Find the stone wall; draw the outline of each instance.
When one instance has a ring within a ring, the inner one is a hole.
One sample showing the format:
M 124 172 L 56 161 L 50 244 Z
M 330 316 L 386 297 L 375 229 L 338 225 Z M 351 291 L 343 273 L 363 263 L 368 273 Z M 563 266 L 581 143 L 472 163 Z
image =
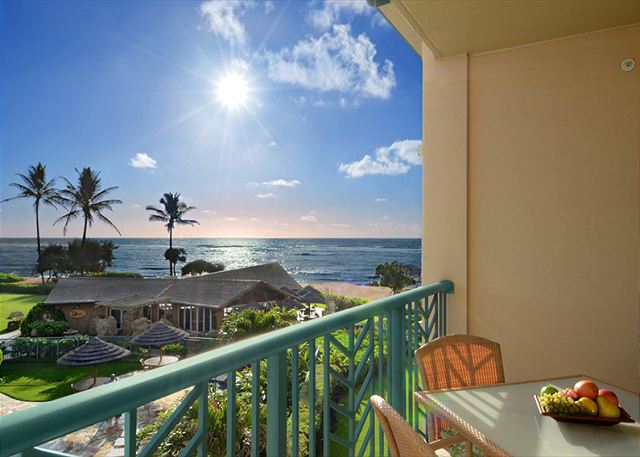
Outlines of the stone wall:
M 73 304 L 66 304 L 64 305 L 56 305 L 57 308 L 63 311 L 71 329 L 77 330 L 79 333 L 93 335 L 95 334 L 95 329 L 92 325 L 93 319 L 97 317 L 103 318 L 105 316 L 103 307 L 96 308 L 94 304 L 83 304 L 79 305 Z M 78 310 L 82 316 L 77 317 L 73 317 Z

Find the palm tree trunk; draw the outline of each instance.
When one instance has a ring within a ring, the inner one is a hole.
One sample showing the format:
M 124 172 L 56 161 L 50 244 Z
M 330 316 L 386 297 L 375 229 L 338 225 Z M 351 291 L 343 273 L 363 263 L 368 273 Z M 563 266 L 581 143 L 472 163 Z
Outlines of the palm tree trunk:
M 169 232 L 169 248 L 171 251 L 172 247 L 172 229 L 170 229 Z M 170 272 L 170 276 L 173 276 L 173 265 L 171 261 L 172 260 L 169 260 Z
M 37 245 L 38 257 L 38 269 L 40 269 L 41 253 L 41 242 L 40 238 L 39 219 L 39 200 L 36 200 L 35 204 L 36 222 Z M 43 272 L 42 271 L 40 272 L 42 284 L 44 286 L 45 281 Z
M 84 222 L 83 233 L 81 244 L 81 260 L 80 271 L 82 277 L 84 275 L 85 253 L 85 244 L 87 231 L 88 219 L 85 214 Z

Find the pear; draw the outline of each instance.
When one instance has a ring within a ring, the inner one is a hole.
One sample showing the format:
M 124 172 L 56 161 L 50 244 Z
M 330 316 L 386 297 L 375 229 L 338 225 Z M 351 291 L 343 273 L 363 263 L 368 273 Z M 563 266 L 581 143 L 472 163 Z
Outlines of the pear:
M 603 396 L 597 396 L 596 401 L 598 408 L 598 413 L 600 417 L 611 418 L 616 418 L 620 417 L 620 410 L 618 406 L 612 403 Z
M 576 402 L 585 413 L 589 415 L 594 416 L 598 414 L 598 405 L 590 398 L 586 397 L 582 397 Z

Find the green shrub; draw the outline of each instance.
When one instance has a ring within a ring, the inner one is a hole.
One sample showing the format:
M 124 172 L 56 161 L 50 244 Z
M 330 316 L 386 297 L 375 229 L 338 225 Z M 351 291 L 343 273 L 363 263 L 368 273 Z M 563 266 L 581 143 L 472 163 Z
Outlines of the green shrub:
M 349 297 L 329 292 L 323 292 L 323 295 L 327 303 L 332 302 L 335 304 L 335 311 L 341 311 L 357 306 L 367 303 L 365 299 Z
M 138 279 L 144 278 L 141 274 L 133 272 L 127 272 L 107 271 L 102 272 L 96 272 L 88 274 L 88 276 L 95 277 L 117 278 Z
M 268 310 L 258 310 L 249 308 L 238 312 L 231 312 L 224 320 L 221 329 L 225 339 L 230 340 L 235 340 L 281 328 L 288 326 L 297 321 L 297 315 L 296 310 L 289 310 L 279 307 L 274 307 Z
M 7 331 L 13 331 L 18 329 L 19 328 L 20 328 L 21 321 L 20 320 L 12 319 L 7 323 Z
M 21 335 L 25 337 L 30 336 L 34 323 L 38 321 L 57 321 L 62 322 L 68 326 L 64 312 L 52 306 L 48 306 L 43 303 L 39 303 L 32 308 L 20 325 Z M 46 329 L 45 331 L 52 331 L 55 329 L 61 328 L 61 326 L 54 326 Z M 42 324 L 38 324 L 41 328 L 45 328 Z
M 379 286 L 389 287 L 395 295 L 400 292 L 406 287 L 415 283 L 415 282 L 405 271 L 406 268 L 404 268 L 396 261 L 381 264 L 376 267 L 375 274 L 378 279 Z
M 240 456 L 248 456 L 251 452 L 251 382 L 250 369 L 244 369 L 237 373 L 236 392 L 235 437 L 233 437 L 235 447 L 233 455 Z M 207 447 L 209 456 L 218 457 L 226 456 L 227 430 L 227 409 L 228 403 L 226 390 L 220 391 L 210 386 L 209 392 L 208 417 L 207 421 L 208 431 Z M 178 456 L 184 446 L 194 435 L 198 427 L 198 400 L 187 411 L 159 446 L 155 455 L 160 455 L 168 457 Z M 172 411 L 163 411 L 155 422 L 143 428 L 137 435 L 137 440 L 142 446 L 161 428 L 170 415 Z M 264 454 L 266 440 L 266 408 L 262 407 L 259 414 L 259 456 Z M 265 394 L 266 389 L 265 376 L 261 376 L 261 397 Z
M 56 321 L 38 320 L 31 323 L 31 330 L 36 330 L 37 336 L 42 337 L 46 337 L 63 336 L 65 331 L 70 327 L 66 321 Z
M 44 286 L 40 284 L 27 284 L 5 283 L 0 283 L 0 293 L 25 294 L 47 295 L 51 290 L 53 286 L 48 284 Z
M 13 283 L 22 281 L 25 279 L 24 277 L 9 273 L 4 273 L 0 272 L 0 283 Z
M 225 269 L 224 265 L 220 263 L 213 263 L 200 259 L 187 263 L 181 268 L 181 272 L 183 276 L 188 275 L 195 275 L 205 273 L 212 273 L 222 271 Z
M 166 345 L 162 347 L 162 352 L 165 354 L 170 355 L 174 355 L 183 358 L 186 356 L 186 348 L 184 344 L 182 343 L 175 343 L 177 344 L 172 344 Z

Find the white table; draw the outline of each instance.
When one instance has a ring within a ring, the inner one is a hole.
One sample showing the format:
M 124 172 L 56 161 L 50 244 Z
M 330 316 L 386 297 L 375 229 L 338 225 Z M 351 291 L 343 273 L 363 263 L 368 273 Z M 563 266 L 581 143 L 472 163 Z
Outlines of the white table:
M 522 383 L 515 383 L 484 387 L 432 392 L 416 392 L 416 399 L 446 421 L 467 439 L 486 450 L 488 455 L 519 456 L 640 456 L 640 396 L 590 377 L 580 375 L 575 377 L 560 378 Z M 544 385 L 553 384 L 563 388 L 573 386 L 579 379 L 592 379 L 599 387 L 614 391 L 619 398 L 620 403 L 636 422 L 632 424 L 622 423 L 611 426 L 603 426 L 558 422 L 551 418 L 539 415 L 533 397 Z
M 149 368 L 156 368 L 161 366 L 165 366 L 177 362 L 179 359 L 175 356 L 171 356 L 167 355 L 161 357 L 157 356 L 149 358 L 143 361 L 143 365 Z

